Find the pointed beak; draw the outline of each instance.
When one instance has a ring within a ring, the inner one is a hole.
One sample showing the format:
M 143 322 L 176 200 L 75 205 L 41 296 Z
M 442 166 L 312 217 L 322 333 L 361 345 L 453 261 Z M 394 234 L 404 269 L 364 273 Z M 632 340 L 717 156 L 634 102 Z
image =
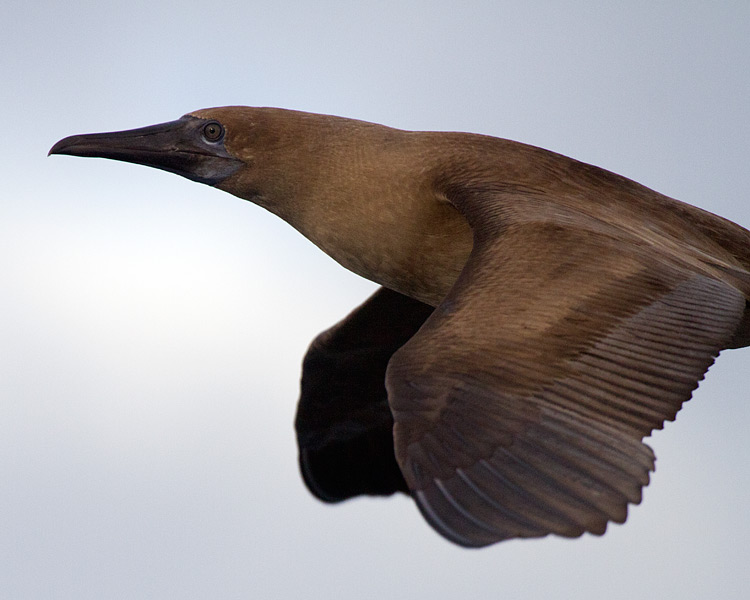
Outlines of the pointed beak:
M 203 135 L 204 127 L 212 121 L 191 116 L 186 116 L 177 120 L 147 127 L 124 131 L 76 135 L 62 139 L 51 148 L 48 155 L 59 154 L 75 156 L 108 158 L 152 167 L 171 172 L 201 183 L 216 185 L 240 169 L 244 163 L 228 153 L 223 143 L 223 137 L 217 141 L 210 141 Z

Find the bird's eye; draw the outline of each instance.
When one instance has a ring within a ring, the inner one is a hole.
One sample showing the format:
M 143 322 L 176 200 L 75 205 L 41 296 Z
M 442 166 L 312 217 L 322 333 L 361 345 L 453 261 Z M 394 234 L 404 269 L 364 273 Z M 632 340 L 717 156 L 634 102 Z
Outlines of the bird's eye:
M 203 128 L 203 134 L 207 141 L 212 142 L 217 142 L 222 138 L 224 134 L 224 130 L 221 124 L 215 121 L 213 121 L 206 124 Z

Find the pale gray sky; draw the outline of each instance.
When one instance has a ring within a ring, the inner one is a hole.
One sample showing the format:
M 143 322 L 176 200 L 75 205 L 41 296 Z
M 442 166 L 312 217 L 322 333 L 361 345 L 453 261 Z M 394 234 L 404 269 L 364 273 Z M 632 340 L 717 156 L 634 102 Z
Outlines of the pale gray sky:
M 246 202 L 163 172 L 107 161 L 44 157 L 51 144 L 68 134 L 128 128 L 170 120 L 199 107 L 232 104 L 269 105 L 360 118 L 403 128 L 474 131 L 533 143 L 609 169 L 750 227 L 750 2 L 730 2 L 285 2 L 83 2 L 7 2 L 0 19 L 0 106 L 4 115 L 0 220 L 0 597 L 12 599 L 375 598 L 658 599 L 745 598 L 750 584 L 750 442 L 750 351 L 724 353 L 676 422 L 649 440 L 658 456 L 658 471 L 625 526 L 613 526 L 602 539 L 513 541 L 475 552 L 454 547 L 429 529 L 409 499 L 359 500 L 331 508 L 311 498 L 298 476 L 292 425 L 301 359 L 310 340 L 367 296 L 375 286 L 345 271 L 283 223 Z

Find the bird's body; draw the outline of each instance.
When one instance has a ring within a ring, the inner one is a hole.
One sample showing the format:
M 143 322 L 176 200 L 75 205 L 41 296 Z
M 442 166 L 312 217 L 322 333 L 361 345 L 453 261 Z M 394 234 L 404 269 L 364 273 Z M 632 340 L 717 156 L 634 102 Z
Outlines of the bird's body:
M 175 122 L 128 132 L 70 137 L 58 143 L 50 152 L 116 158 L 169 170 L 245 198 L 277 214 L 345 267 L 384 286 L 367 303 L 315 340 L 305 360 L 297 426 L 302 471 L 309 488 L 319 497 L 332 502 L 362 493 L 383 494 L 409 490 L 429 522 L 446 537 L 465 546 L 480 546 L 511 537 L 602 533 L 608 521 L 624 521 L 628 502 L 638 502 L 654 458 L 640 439 L 673 418 L 721 349 L 750 345 L 750 233 L 738 225 L 606 171 L 542 149 L 492 137 L 462 133 L 408 132 L 354 120 L 275 109 L 227 107 L 196 111 Z

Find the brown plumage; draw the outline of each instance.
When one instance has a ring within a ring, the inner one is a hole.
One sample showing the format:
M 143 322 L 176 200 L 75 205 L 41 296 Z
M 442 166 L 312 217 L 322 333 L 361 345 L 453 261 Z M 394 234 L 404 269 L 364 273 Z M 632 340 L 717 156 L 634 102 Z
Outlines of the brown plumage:
M 383 285 L 366 303 L 314 341 L 304 360 L 301 395 L 296 422 L 302 472 L 309 489 L 324 501 L 339 501 L 358 494 L 411 493 L 429 523 L 446 538 L 465 546 L 484 546 L 507 538 L 603 533 L 609 521 L 624 522 L 628 503 L 638 503 L 654 464 L 653 452 L 640 440 L 675 416 L 721 350 L 750 345 L 750 232 L 734 223 L 662 195 L 625 178 L 545 150 L 502 139 L 462 133 L 408 132 L 354 120 L 268 108 L 226 107 L 197 111 L 171 123 L 125 132 L 73 136 L 57 143 L 49 153 L 113 158 L 161 168 L 222 189 L 276 213 L 348 269 Z

